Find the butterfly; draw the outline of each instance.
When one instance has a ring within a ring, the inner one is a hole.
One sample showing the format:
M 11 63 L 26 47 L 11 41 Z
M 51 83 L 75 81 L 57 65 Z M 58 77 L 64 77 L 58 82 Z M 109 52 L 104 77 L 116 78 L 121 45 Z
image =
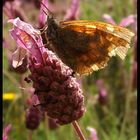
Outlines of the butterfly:
M 45 30 L 46 40 L 54 46 L 54 50 L 55 52 L 62 61 L 64 63 L 68 66 L 75 72 L 81 75 L 84 74 L 88 74 L 103 68 L 107 66 L 107 64 L 111 57 L 117 55 L 122 59 L 124 59 L 126 55 L 127 51 L 130 46 L 131 40 L 134 35 L 134 33 L 125 28 L 119 26 L 101 22 L 89 20 L 81 20 L 65 21 L 61 21 L 58 25 L 52 16 L 47 16 L 47 29 Z

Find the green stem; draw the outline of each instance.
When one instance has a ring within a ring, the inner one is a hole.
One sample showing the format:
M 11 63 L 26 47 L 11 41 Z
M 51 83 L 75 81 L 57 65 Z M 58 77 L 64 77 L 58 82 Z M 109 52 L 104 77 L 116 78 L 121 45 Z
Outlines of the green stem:
M 24 110 L 25 108 L 25 96 L 24 87 L 25 89 L 24 80 L 24 75 L 22 74 L 21 73 L 19 81 L 20 85 L 21 94 L 22 98 L 22 102 L 24 106 Z
M 48 117 L 46 113 L 45 114 L 45 121 L 44 126 L 45 124 L 44 128 L 45 126 L 45 131 L 46 139 L 49 140 L 49 134 L 48 136 L 49 132 L 48 119 Z
M 18 84 L 17 80 L 15 80 L 15 79 L 10 73 L 5 70 L 3 72 L 6 77 L 15 85 L 19 86 L 19 82 Z
M 129 88 L 125 87 L 126 90 L 127 88 L 126 93 L 128 93 L 124 95 L 126 96 L 125 99 L 126 97 L 125 108 L 124 117 L 122 123 L 120 132 L 120 136 L 119 139 L 121 139 L 121 138 L 124 133 L 126 125 L 127 122 L 129 117 L 128 118 L 129 114 L 129 111 L 131 107 L 130 105 L 131 99 L 131 92 L 132 94 L 131 90 L 132 86 L 131 85 L 131 76 L 129 77 L 130 81 L 129 79 L 127 83 L 128 87 Z

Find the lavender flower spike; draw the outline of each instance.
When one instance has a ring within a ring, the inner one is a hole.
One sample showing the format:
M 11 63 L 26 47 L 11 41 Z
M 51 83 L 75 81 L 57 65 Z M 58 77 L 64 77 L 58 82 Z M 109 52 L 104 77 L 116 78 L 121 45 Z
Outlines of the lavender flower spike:
M 61 125 L 73 122 L 81 117 L 85 111 L 84 104 L 84 96 L 82 95 L 82 91 L 79 86 L 79 85 L 76 80 L 77 79 L 72 76 L 73 71 L 68 67 L 64 64 L 62 62 L 54 53 L 43 47 L 42 39 L 39 33 L 30 25 L 24 22 L 23 23 L 20 19 L 16 19 L 11 21 L 15 26 L 11 32 L 13 37 L 16 41 L 18 45 L 26 49 L 29 53 L 29 67 L 31 74 L 30 73 L 29 78 L 33 83 L 33 88 L 35 89 L 34 93 L 38 98 L 40 102 L 40 104 L 43 110 L 46 111 L 47 115 L 51 118 L 55 119 L 57 123 L 61 124 Z
M 46 50 L 42 47 L 40 46 L 43 46 L 42 39 L 40 35 L 40 31 L 36 29 L 34 29 L 31 25 L 26 23 L 22 21 L 18 18 L 14 19 L 12 19 L 7 22 L 9 22 L 13 23 L 14 27 L 14 28 L 10 30 L 11 35 L 16 42 L 18 46 L 17 50 L 16 49 L 15 53 L 16 55 L 19 51 L 17 52 L 16 52 L 19 48 L 19 50 L 22 50 L 22 51 L 19 52 L 21 52 L 20 55 L 21 57 L 21 53 L 23 53 L 23 50 L 24 50 L 28 51 L 31 54 L 35 57 L 36 57 L 38 61 L 43 63 L 43 59 L 41 53 Z M 20 59 L 22 59 L 26 56 L 24 55 L 22 56 L 24 57 Z M 40 47 L 40 48 L 38 47 L 39 45 Z

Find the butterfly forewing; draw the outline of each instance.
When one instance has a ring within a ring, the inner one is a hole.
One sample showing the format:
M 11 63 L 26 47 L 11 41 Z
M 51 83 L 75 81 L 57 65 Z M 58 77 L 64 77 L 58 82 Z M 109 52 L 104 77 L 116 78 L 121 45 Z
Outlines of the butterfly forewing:
M 81 53 L 78 54 L 80 55 L 75 56 L 75 63 L 76 63 L 75 67 L 75 71 L 76 71 L 81 74 L 93 72 L 92 71 L 98 70 L 105 67 L 106 66 L 109 59 L 111 57 L 117 54 L 121 59 L 124 59 L 126 55 L 127 51 L 130 46 L 131 39 L 134 35 L 135 34 L 130 31 L 122 27 L 105 23 L 93 21 L 83 20 L 79 20 L 81 21 L 68 21 L 60 22 L 60 27 L 65 30 L 69 31 L 73 31 L 82 34 L 82 38 L 86 40 L 87 40 L 87 42 L 85 52 Z M 73 48 L 73 49 L 77 49 L 76 47 L 78 46 L 74 45 Z M 89 39 L 88 40 L 87 39 L 87 35 Z M 80 46 L 84 48 L 85 46 Z
M 66 21 L 60 22 L 61 27 L 63 28 L 67 27 L 68 29 L 68 26 L 71 27 L 69 26 L 74 27 L 79 26 L 79 28 L 82 27 L 86 27 L 88 30 L 88 28 L 92 29 L 95 28 L 102 31 L 106 32 L 110 34 L 112 34 L 117 37 L 121 38 L 129 42 L 130 44 L 131 39 L 134 35 L 134 33 L 125 28 L 121 27 L 122 26 L 113 25 L 106 23 L 94 21 L 82 20 L 78 20 L 80 21 Z M 76 30 L 77 32 L 79 31 L 77 30 Z

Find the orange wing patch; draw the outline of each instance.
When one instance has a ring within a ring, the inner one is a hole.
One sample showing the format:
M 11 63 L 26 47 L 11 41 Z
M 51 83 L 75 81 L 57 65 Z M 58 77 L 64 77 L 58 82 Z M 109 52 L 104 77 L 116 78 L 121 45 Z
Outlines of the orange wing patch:
M 81 74 L 90 73 L 93 71 L 95 71 L 104 68 L 106 65 L 107 67 L 107 62 L 109 61 L 110 57 L 117 55 L 116 54 L 122 59 L 124 59 L 126 55 L 128 48 L 130 48 L 130 45 L 131 39 L 134 35 L 135 34 L 130 31 L 122 27 L 105 23 L 93 21 L 83 20 L 79 20 L 81 21 L 70 21 L 60 22 L 60 27 L 63 29 L 71 30 L 77 32 L 82 33 L 86 35 L 89 35 L 89 39 L 93 37 L 94 39 L 89 40 L 88 45 L 88 49 L 89 51 L 84 54 L 78 55 L 77 60 L 76 58 L 77 64 L 75 70 L 76 72 Z M 95 39 L 96 37 L 97 39 L 97 40 Z
M 105 42 L 105 39 L 113 43 L 111 44 L 115 44 L 110 48 L 116 48 L 120 47 L 120 49 L 123 53 L 122 49 L 123 47 L 125 48 L 129 48 L 130 46 L 131 39 L 134 35 L 134 33 L 125 28 L 115 25 L 113 25 L 105 23 L 93 21 L 79 20 L 81 21 L 70 21 L 60 22 L 61 27 L 64 28 L 69 28 L 77 32 L 83 32 L 87 34 L 94 34 L 95 31 L 100 32 L 101 32 L 103 41 L 101 42 Z M 113 50 L 109 49 L 109 53 L 110 52 Z M 117 52 L 118 52 L 118 49 L 114 50 Z M 124 59 L 124 57 L 120 57 L 123 59 Z M 126 52 L 125 50 L 124 48 L 124 52 Z

